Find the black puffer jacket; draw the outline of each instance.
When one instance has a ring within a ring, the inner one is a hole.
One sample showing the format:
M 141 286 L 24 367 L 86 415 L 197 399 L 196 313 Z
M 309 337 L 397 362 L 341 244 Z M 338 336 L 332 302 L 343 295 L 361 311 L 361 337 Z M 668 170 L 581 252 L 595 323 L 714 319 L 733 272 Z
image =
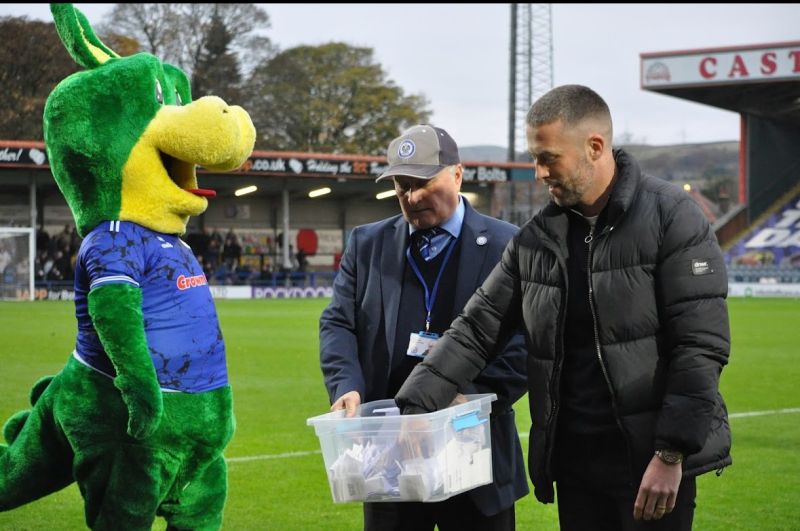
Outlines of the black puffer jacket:
M 614 150 L 618 176 L 607 206 L 607 224 L 591 245 L 591 294 L 596 326 L 596 344 L 612 396 L 615 416 L 627 439 L 633 473 L 641 477 L 656 448 L 677 448 L 688 456 L 684 462 L 684 476 L 692 476 L 730 465 L 730 433 L 726 409 L 718 390 L 719 376 L 729 356 L 729 328 L 726 302 L 727 276 L 721 251 L 707 220 L 691 197 L 672 184 L 642 174 L 635 160 L 623 151 Z M 528 385 L 532 423 L 529 448 L 529 470 L 538 500 L 552 503 L 554 494 L 551 464 L 559 405 L 559 383 L 563 357 L 567 292 L 567 213 L 553 202 L 526 224 L 508 245 L 498 265 L 426 359 L 416 367 L 396 397 L 405 414 L 445 408 L 461 383 L 472 379 L 505 342 L 506 338 L 521 324 L 525 331 L 528 351 Z

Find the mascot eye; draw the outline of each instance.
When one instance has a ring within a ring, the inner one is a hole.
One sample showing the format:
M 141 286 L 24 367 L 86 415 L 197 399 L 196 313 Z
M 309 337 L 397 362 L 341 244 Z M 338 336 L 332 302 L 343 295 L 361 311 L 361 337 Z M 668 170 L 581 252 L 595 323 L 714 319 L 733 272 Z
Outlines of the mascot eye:
M 183 104 L 181 97 L 178 91 L 176 90 L 175 94 L 176 98 L 176 103 L 178 106 L 182 106 Z
M 156 87 L 155 85 L 156 93 L 156 99 L 159 104 L 163 104 L 164 102 L 163 93 L 162 88 L 160 83 L 157 79 L 156 82 Z

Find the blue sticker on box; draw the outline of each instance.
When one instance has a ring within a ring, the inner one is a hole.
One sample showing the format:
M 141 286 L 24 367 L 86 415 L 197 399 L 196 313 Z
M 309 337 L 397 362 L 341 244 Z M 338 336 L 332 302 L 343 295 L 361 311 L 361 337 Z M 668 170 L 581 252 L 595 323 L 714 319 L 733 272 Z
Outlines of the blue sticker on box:
M 453 418 L 452 422 L 453 426 L 456 431 L 460 431 L 466 429 L 475 427 L 487 422 L 487 419 L 480 419 L 477 412 L 472 412 Z

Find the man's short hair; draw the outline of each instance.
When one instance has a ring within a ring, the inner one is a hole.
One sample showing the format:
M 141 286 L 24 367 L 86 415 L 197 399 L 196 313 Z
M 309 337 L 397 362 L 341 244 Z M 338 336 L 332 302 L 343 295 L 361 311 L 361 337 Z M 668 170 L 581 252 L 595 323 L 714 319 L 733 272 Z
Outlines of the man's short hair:
M 546 93 L 533 103 L 527 114 L 527 125 L 535 127 L 561 120 L 566 127 L 574 127 L 587 118 L 596 118 L 599 122 L 608 124 L 608 134 L 610 139 L 613 135 L 613 129 L 611 116 L 609 108 L 605 101 L 594 91 L 586 86 L 578 85 L 564 85 L 555 88 Z

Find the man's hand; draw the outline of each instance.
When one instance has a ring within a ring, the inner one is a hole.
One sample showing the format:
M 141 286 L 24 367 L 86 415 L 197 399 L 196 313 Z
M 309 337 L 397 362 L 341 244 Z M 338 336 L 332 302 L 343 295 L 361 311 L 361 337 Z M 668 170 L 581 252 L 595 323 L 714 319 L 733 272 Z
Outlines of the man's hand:
M 360 393 L 357 391 L 350 391 L 339 397 L 331 406 L 330 411 L 335 411 L 345 409 L 346 411 L 346 417 L 351 417 L 355 415 L 356 410 L 361 403 Z
M 457 393 L 455 397 L 451 402 L 448 407 L 450 407 L 462 404 L 467 403 L 467 399 L 466 398 L 463 394 L 459 393 Z
M 635 520 L 657 520 L 670 513 L 674 508 L 679 487 L 682 476 L 682 467 L 681 463 L 673 464 L 666 464 L 658 456 L 653 456 L 643 476 L 634 506 L 633 516 Z
M 431 457 L 435 444 L 433 437 L 435 430 L 432 430 L 431 419 L 427 418 L 421 418 L 416 414 L 412 415 L 404 415 L 401 422 L 401 429 L 398 439 L 398 443 L 402 449 L 404 459 L 427 458 Z M 467 399 L 462 393 L 457 393 L 450 403 L 448 407 L 451 407 L 462 404 L 467 403 Z

